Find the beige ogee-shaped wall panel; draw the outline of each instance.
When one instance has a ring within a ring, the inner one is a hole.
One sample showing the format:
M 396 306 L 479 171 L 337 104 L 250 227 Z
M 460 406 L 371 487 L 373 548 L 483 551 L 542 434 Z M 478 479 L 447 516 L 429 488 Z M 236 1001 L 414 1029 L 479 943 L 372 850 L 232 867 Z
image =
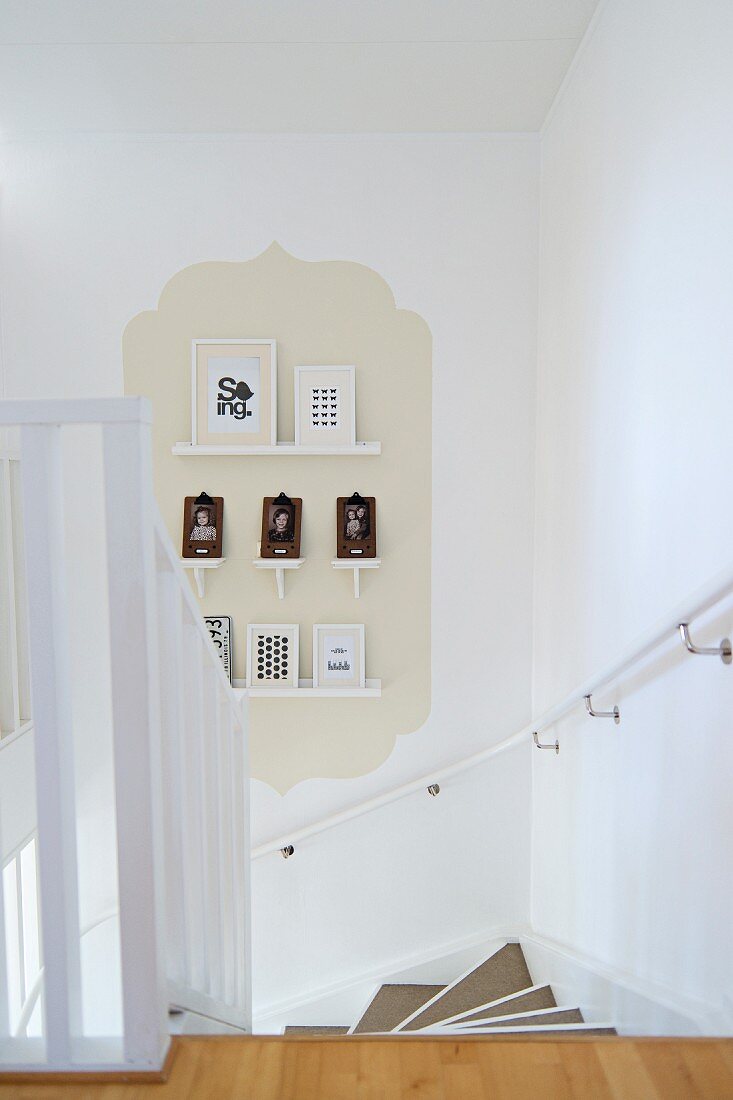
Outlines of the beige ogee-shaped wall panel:
M 427 324 L 415 313 L 397 309 L 390 288 L 378 274 L 363 265 L 342 261 L 304 262 L 275 245 L 249 262 L 204 262 L 178 272 L 163 289 L 157 310 L 140 313 L 127 325 L 123 340 L 125 393 L 149 396 L 154 410 L 154 469 L 156 498 L 175 546 L 180 545 L 183 497 L 203 491 L 225 499 L 224 566 L 207 574 L 202 613 L 232 615 L 235 678 L 244 679 L 247 623 L 292 622 L 300 623 L 300 676 L 311 677 L 313 623 L 365 623 L 367 677 L 382 678 L 382 699 L 256 699 L 252 701 L 251 774 L 282 793 L 308 778 L 353 778 L 373 770 L 389 755 L 397 736 L 413 732 L 425 722 L 430 710 L 431 371 L 433 345 Z M 191 341 L 195 338 L 275 338 L 278 352 L 278 438 L 294 439 L 293 387 L 295 365 L 350 364 L 356 365 L 357 439 L 382 441 L 381 456 L 173 456 L 172 444 L 190 438 Z M 286 575 L 286 600 L 278 600 L 272 574 L 251 565 L 259 538 L 263 497 L 282 492 L 303 498 L 302 568 Z M 353 599 L 352 573 L 333 569 L 336 498 L 356 491 L 376 498 L 381 569 L 362 573 L 360 600 Z

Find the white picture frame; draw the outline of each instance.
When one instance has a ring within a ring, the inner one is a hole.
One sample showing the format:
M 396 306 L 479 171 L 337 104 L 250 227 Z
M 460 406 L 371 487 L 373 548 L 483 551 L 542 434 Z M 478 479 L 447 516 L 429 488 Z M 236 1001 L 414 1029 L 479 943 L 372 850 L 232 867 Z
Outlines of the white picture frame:
M 277 445 L 277 348 L 275 339 L 245 339 L 197 338 L 192 341 L 191 390 L 191 432 L 193 445 L 252 447 Z M 251 407 L 237 398 L 234 392 L 239 383 L 249 383 L 250 391 L 255 380 Z M 217 372 L 229 383 L 224 390 L 215 392 L 216 384 L 212 371 Z M 231 360 L 232 366 L 227 369 L 226 360 Z
M 246 684 L 248 688 L 266 687 L 271 688 L 299 688 L 299 624 L 247 624 Z
M 364 624 L 314 624 L 313 629 L 313 687 L 343 688 L 343 689 L 366 687 L 365 662 L 365 631 Z M 346 662 L 351 668 L 328 667 L 332 663 L 336 665 Z
M 353 365 L 302 365 L 294 367 L 294 406 L 295 446 L 327 448 L 352 447 L 356 445 L 356 414 L 355 369 Z

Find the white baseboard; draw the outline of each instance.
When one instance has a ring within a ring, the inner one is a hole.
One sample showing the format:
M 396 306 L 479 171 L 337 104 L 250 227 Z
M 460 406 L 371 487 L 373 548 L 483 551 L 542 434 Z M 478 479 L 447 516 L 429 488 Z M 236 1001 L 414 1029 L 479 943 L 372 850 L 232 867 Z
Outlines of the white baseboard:
M 427 964 L 467 949 L 477 948 L 489 941 L 518 942 L 528 930 L 528 926 L 517 922 L 510 925 L 499 925 L 442 943 L 428 950 L 394 957 L 378 967 L 373 967 L 319 987 L 313 988 L 307 995 L 272 1002 L 259 1006 L 255 1005 L 253 1012 L 258 1030 L 271 1019 L 285 1014 L 289 1015 L 325 998 L 338 995 L 365 984 L 379 985 L 395 975 L 412 968 Z
M 534 981 L 551 984 L 565 1001 L 568 995 L 591 1018 L 611 1020 L 622 1035 L 722 1035 L 731 1033 L 731 1023 L 725 1008 L 684 994 L 665 984 L 642 978 L 618 968 L 535 931 L 519 936 Z
M 270 1002 L 255 1009 L 256 1031 L 266 1030 L 269 1021 L 284 1017 L 294 1023 L 298 1014 L 320 1002 L 356 993 L 358 1003 L 367 996 L 364 986 L 374 988 L 393 979 L 430 981 L 430 977 L 414 978 L 403 973 L 468 950 L 481 948 L 500 942 L 521 942 L 535 985 L 550 984 L 563 1002 L 580 1008 L 589 1021 L 598 1020 L 626 1035 L 729 1035 L 733 1030 L 731 1018 L 724 1005 L 718 1006 L 683 994 L 663 984 L 640 978 L 533 930 L 518 922 L 511 925 L 496 925 L 456 939 L 443 942 L 431 949 L 395 957 L 377 967 L 372 967 L 310 990 L 307 995 Z M 339 1019 L 340 1024 L 353 1024 L 353 1019 Z

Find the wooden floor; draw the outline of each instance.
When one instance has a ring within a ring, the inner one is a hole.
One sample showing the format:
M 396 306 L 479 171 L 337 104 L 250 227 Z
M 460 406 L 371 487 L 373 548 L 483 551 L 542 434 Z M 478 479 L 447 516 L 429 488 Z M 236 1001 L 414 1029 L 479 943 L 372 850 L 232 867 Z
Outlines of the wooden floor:
M 571 1097 L 580 1100 L 726 1100 L 733 1097 L 733 1040 L 606 1039 L 566 1040 L 490 1040 L 337 1038 L 333 1039 L 208 1037 L 177 1037 L 172 1071 L 166 1084 L 0 1084 L 0 1100 L 148 1100 L 397 1100 L 407 1096 L 416 1100 L 564 1100 Z

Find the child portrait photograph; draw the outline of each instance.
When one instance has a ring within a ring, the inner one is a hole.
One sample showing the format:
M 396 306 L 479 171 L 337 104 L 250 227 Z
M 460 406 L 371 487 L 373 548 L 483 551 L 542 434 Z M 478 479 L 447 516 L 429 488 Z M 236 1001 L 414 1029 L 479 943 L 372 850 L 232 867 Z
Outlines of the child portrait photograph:
M 302 498 L 290 498 L 281 492 L 277 498 L 266 497 L 263 502 L 262 528 L 260 547 L 261 558 L 279 557 L 298 558 L 300 553 L 300 541 Z
M 376 557 L 376 506 L 374 497 L 364 498 L 355 492 L 350 498 L 339 497 L 337 501 L 337 557 L 342 558 L 354 557 L 371 558 Z
M 216 558 L 222 556 L 223 497 L 212 498 L 203 491 L 198 497 L 186 497 L 184 505 L 183 534 L 182 557 L 187 558 Z

